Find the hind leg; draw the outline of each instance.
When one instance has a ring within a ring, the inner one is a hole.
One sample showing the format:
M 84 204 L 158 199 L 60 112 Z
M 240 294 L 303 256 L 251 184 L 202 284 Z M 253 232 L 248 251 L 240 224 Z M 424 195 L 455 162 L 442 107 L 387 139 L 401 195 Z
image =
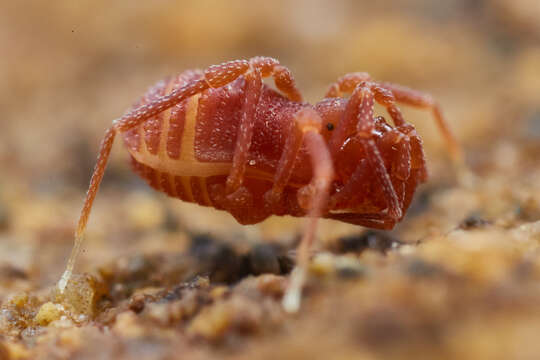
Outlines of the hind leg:
M 115 137 L 116 133 L 115 129 L 112 127 L 107 130 L 101 143 L 98 158 L 91 178 L 89 187 L 79 219 L 75 234 L 75 238 L 73 248 L 67 263 L 66 268 L 57 285 L 60 291 L 63 292 L 72 274 L 77 256 L 80 251 L 81 243 L 82 245 L 84 231 L 91 211 L 92 205 L 98 191 L 101 181 L 103 177 Z

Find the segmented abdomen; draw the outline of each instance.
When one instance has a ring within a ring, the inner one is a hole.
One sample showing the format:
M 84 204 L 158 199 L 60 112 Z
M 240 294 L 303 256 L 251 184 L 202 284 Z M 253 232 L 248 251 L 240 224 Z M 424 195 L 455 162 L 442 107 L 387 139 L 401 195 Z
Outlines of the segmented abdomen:
M 132 157 L 132 166 L 135 172 L 149 183 L 154 189 L 165 193 L 169 196 L 177 198 L 184 201 L 193 202 L 205 206 L 216 206 L 210 196 L 209 186 L 217 182 L 223 182 L 219 177 L 210 178 L 191 176 L 179 176 L 157 170 L 143 164 L 139 162 Z
M 186 116 L 186 108 L 190 98 L 188 98 L 171 108 L 147 120 L 140 125 L 132 129 L 125 131 L 122 135 L 130 153 L 146 153 L 174 159 L 178 159 L 180 156 Z M 203 76 L 202 72 L 198 71 L 186 71 L 178 76 L 161 81 L 147 91 L 147 92 L 134 107 L 137 107 L 151 102 L 156 99 L 169 93 L 174 89 L 181 87 L 189 82 L 197 79 Z
M 265 207 L 263 196 L 272 186 L 275 170 L 282 153 L 286 137 L 290 131 L 293 114 L 303 105 L 290 101 L 272 89 L 264 86 L 255 116 L 254 134 L 248 156 L 248 163 L 243 184 L 250 192 L 253 203 L 249 211 L 241 207 L 233 209 L 223 204 L 224 184 L 230 171 L 245 95 L 243 89 L 246 81 L 241 77 L 229 84 L 219 88 L 211 89 L 190 97 L 136 127 L 121 134 L 131 155 L 134 170 L 155 189 L 182 200 L 216 208 L 227 208 L 239 221 L 247 223 L 257 222 L 269 214 Z M 136 106 L 146 104 L 169 93 L 173 90 L 203 76 L 200 71 L 188 71 L 176 77 L 160 82 L 148 91 Z M 297 188 L 299 184 L 308 182 L 311 174 L 309 161 L 299 161 L 292 179 Z M 286 193 L 295 201 L 295 189 Z M 259 214 L 252 209 L 260 209 Z

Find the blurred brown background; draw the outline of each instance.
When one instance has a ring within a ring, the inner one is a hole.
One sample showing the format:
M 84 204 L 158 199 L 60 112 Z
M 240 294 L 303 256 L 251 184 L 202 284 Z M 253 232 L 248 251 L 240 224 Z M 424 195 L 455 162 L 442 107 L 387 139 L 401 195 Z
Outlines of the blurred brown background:
M 308 100 L 315 103 L 322 97 L 329 83 L 347 72 L 366 71 L 377 79 L 399 83 L 430 92 L 441 102 L 451 126 L 466 149 L 469 163 L 480 171 L 494 143 L 535 142 L 540 135 L 540 3 L 535 0 L 369 1 L 154 1 L 150 2 L 110 1 L 47 2 L 27 0 L 0 4 L 0 43 L 3 50 L 0 59 L 0 172 L 0 200 L 5 226 L 10 228 L 9 239 L 1 242 L 19 249 L 27 241 L 63 259 L 71 243 L 71 234 L 94 163 L 98 145 L 104 130 L 114 118 L 119 116 L 152 84 L 167 75 L 232 59 L 263 55 L 276 57 L 293 71 Z M 90 223 L 87 263 L 97 239 L 123 250 L 134 238 L 117 235 L 126 230 L 125 214 L 142 227 L 159 228 L 171 211 L 181 224 L 194 224 L 206 230 L 210 218 L 217 217 L 229 227 L 235 223 L 226 215 L 169 200 L 147 188 L 129 169 L 126 153 L 118 141 Z M 452 176 L 444 146 L 428 113 L 405 108 L 406 117 L 416 124 L 425 142 L 434 181 Z M 62 261 L 58 260 L 46 277 L 48 282 L 60 271 Z M 139 239 L 147 247 L 161 247 L 155 236 L 151 240 Z M 34 249 L 25 261 L 32 263 L 42 261 Z M 332 235 L 341 226 L 331 222 Z M 197 215 L 186 218 L 186 211 Z

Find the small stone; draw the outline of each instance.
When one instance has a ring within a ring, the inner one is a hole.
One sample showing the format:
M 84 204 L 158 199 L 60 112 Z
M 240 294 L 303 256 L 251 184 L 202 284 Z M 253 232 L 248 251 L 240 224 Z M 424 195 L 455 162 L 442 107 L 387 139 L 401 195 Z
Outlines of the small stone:
M 170 318 L 169 304 L 163 303 L 152 303 L 147 306 L 145 311 L 145 315 L 149 318 L 163 326 L 168 325 Z
M 252 248 L 248 255 L 249 262 L 252 274 L 259 275 L 265 273 L 280 274 L 280 265 L 275 247 L 270 244 L 258 244 Z
M 224 297 L 229 291 L 229 288 L 225 286 L 217 286 L 211 290 L 210 295 L 213 300 L 217 300 Z
M 83 344 L 84 340 L 81 336 L 81 332 L 80 328 L 74 327 L 61 332 L 59 335 L 59 343 L 64 346 L 74 349 L 79 348 Z
M 316 255 L 313 259 L 310 264 L 310 271 L 315 274 L 321 276 L 325 276 L 329 274 L 334 273 L 335 269 L 335 256 L 329 253 L 321 253 Z
M 23 345 L 19 343 L 9 342 L 5 344 L 7 349 L 10 357 L 5 357 L 5 359 L 30 359 L 30 351 Z M 0 357 L 0 359 L 4 359 L 4 358 Z
M 38 313 L 35 317 L 35 321 L 40 325 L 44 326 L 48 325 L 52 321 L 60 319 L 62 312 L 57 305 L 51 302 L 47 302 L 41 306 Z
M 465 230 L 469 230 L 485 226 L 486 225 L 490 223 L 479 215 L 477 214 L 472 214 L 466 218 L 460 223 L 459 228 Z
M 283 276 L 279 276 L 271 274 L 263 274 L 257 278 L 257 287 L 260 292 L 266 295 L 273 296 L 277 298 L 281 297 L 285 291 L 286 285 L 286 280 Z
M 359 235 L 353 235 L 340 238 L 335 246 L 334 250 L 340 253 L 346 253 L 353 252 L 360 253 L 366 250 L 374 250 L 386 254 L 387 251 L 394 249 L 403 244 L 401 241 L 386 232 L 372 230 L 368 230 Z
M 202 337 L 208 340 L 215 340 L 222 337 L 230 326 L 233 315 L 232 310 L 228 304 L 229 303 L 219 303 L 211 307 L 206 308 L 195 317 L 188 328 L 188 334 Z
M 77 314 L 83 314 L 89 316 L 93 316 L 95 311 L 96 304 L 99 299 L 105 292 L 103 284 L 95 277 L 87 274 L 81 275 L 73 274 L 68 283 L 63 293 L 56 289 L 54 296 L 56 302 L 62 304 L 71 311 Z
M 113 327 L 113 331 L 122 337 L 129 338 L 138 338 L 143 336 L 145 331 L 143 327 L 137 322 L 137 316 L 132 312 L 124 312 L 117 315 L 116 322 Z
M 144 309 L 145 305 L 145 296 L 141 294 L 138 294 L 133 296 L 130 300 L 129 305 L 128 304 L 129 309 L 136 313 L 139 313 Z
M 19 308 L 23 307 L 28 301 L 28 294 L 24 293 L 20 293 L 22 294 L 17 294 L 13 296 L 10 300 L 10 302 L 14 305 Z
M 360 262 L 357 258 L 349 256 L 338 256 L 335 261 L 335 267 L 338 275 L 344 278 L 355 278 L 360 276 L 364 274 L 365 270 L 364 266 Z

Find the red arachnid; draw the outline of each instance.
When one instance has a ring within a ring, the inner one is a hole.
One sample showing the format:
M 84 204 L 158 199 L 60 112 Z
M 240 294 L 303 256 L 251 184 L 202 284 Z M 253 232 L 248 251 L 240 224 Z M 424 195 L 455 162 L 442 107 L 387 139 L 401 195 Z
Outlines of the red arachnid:
M 405 121 L 396 102 L 431 110 L 455 160 L 460 161 L 461 153 L 443 118 L 439 107 L 430 96 L 398 85 L 376 82 L 365 73 L 353 73 L 345 75 L 332 85 L 323 100 L 314 105 L 303 102 L 290 71 L 273 58 L 256 57 L 249 60 L 237 60 L 209 67 L 205 70 L 189 70 L 160 82 L 150 89 L 130 111 L 115 121 L 105 134 L 76 232 L 75 246 L 59 286 L 63 290 L 71 274 L 94 198 L 102 178 L 115 136 L 121 136 L 130 154 L 134 170 L 154 188 L 176 198 L 229 212 L 242 224 L 255 224 L 272 215 L 308 216 L 308 220 L 299 248 L 297 265 L 284 298 L 285 308 L 292 311 L 298 308 L 301 289 L 318 218 L 322 217 L 379 229 L 390 229 L 403 218 L 418 185 L 428 179 L 421 139 L 413 126 Z M 374 116 L 375 101 L 385 107 L 392 120 L 393 126 L 381 116 Z M 261 79 L 270 76 L 274 78 L 277 91 L 264 84 Z

